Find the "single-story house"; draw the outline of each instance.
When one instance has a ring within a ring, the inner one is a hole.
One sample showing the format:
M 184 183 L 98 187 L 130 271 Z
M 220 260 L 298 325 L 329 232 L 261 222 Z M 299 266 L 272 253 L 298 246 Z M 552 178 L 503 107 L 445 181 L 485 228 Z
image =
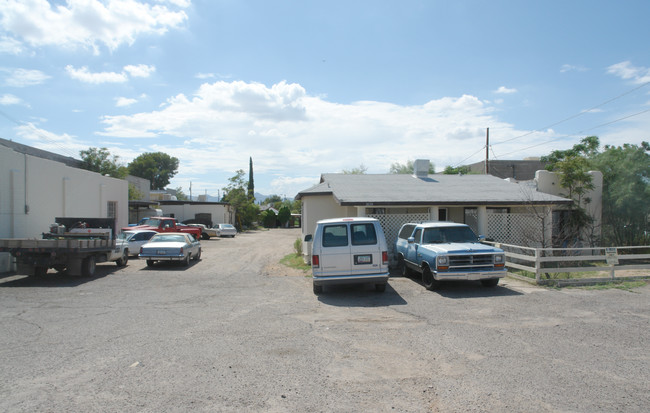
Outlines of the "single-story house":
M 489 175 L 460 175 L 428 174 L 429 160 L 415 160 L 415 174 L 345 174 L 335 173 L 323 174 L 318 184 L 297 194 L 296 199 L 302 200 L 302 235 L 313 234 L 317 221 L 322 219 L 349 216 L 367 216 L 379 219 L 385 232 L 391 255 L 399 228 L 406 222 L 447 221 L 466 223 L 477 233 L 495 241 L 523 245 L 540 245 L 543 239 L 551 240 L 552 236 L 552 209 L 567 208 L 573 203 L 570 199 L 537 191 L 533 186 L 514 183 Z M 310 253 L 310 243 L 303 243 L 303 253 L 308 261 Z
M 179 222 L 191 221 L 197 223 L 203 223 L 210 227 L 220 223 L 225 223 L 234 224 L 235 210 L 229 203 L 219 202 L 166 200 L 160 200 L 158 203 L 163 215 L 176 218 Z

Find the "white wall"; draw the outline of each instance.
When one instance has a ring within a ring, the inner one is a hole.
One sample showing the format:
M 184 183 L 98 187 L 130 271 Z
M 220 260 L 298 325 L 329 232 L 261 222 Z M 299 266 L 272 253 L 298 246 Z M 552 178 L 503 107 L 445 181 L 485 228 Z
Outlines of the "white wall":
M 67 166 L 62 163 L 20 153 L 0 144 L 0 238 L 40 238 L 42 233 L 48 231 L 50 224 L 54 222 L 55 217 L 93 217 L 104 218 L 108 216 L 108 201 L 117 201 L 117 229 L 128 225 L 128 182 L 124 180 L 103 176 L 97 173 Z
M 194 219 L 196 214 L 203 213 L 207 213 L 211 214 L 212 220 L 215 225 L 219 223 L 228 223 L 232 224 L 234 214 L 230 213 L 230 205 L 220 204 L 205 204 L 201 203 L 195 204 L 165 204 L 163 203 L 159 206 L 165 216 L 169 216 L 173 215 L 180 222 L 191 219 Z

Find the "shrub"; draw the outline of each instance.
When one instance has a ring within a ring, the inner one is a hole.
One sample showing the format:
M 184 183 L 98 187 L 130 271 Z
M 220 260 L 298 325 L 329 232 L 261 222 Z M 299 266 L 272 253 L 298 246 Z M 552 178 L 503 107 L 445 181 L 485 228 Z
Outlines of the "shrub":
M 296 255 L 302 255 L 302 240 L 299 238 L 297 238 L 294 242 L 293 246 L 295 251 Z

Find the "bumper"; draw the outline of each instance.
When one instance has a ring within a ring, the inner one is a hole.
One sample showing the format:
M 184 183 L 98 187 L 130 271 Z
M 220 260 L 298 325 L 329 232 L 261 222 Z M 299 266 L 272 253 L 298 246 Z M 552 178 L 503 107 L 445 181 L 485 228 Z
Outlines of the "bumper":
M 186 258 L 185 257 L 184 255 L 155 255 L 143 254 L 139 254 L 138 257 L 142 259 L 152 260 L 157 261 L 181 261 Z
M 384 284 L 388 282 L 389 274 L 387 271 L 387 273 L 359 275 L 325 276 L 313 276 L 313 284 L 319 286 L 325 285 L 356 284 L 362 284 L 366 283 L 371 284 Z
M 434 272 L 434 278 L 437 280 L 478 280 L 498 278 L 504 278 L 507 272 L 505 269 L 502 271 L 495 271 L 473 272 Z

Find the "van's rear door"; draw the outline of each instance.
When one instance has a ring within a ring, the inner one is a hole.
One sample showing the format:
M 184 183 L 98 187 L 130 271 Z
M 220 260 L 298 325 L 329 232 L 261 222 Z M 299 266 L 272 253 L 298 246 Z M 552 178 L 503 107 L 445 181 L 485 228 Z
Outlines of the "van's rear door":
M 349 275 L 351 270 L 350 265 L 350 249 L 348 232 L 349 230 L 347 223 L 338 223 L 334 224 L 327 224 L 323 226 L 320 256 L 320 267 L 318 271 L 314 271 L 315 275 L 332 276 Z
M 364 222 L 360 223 L 350 223 L 350 235 L 351 242 L 349 259 L 350 261 L 351 275 L 375 274 L 386 271 L 386 269 L 382 270 L 382 257 L 381 244 L 379 240 L 380 237 L 373 222 Z

